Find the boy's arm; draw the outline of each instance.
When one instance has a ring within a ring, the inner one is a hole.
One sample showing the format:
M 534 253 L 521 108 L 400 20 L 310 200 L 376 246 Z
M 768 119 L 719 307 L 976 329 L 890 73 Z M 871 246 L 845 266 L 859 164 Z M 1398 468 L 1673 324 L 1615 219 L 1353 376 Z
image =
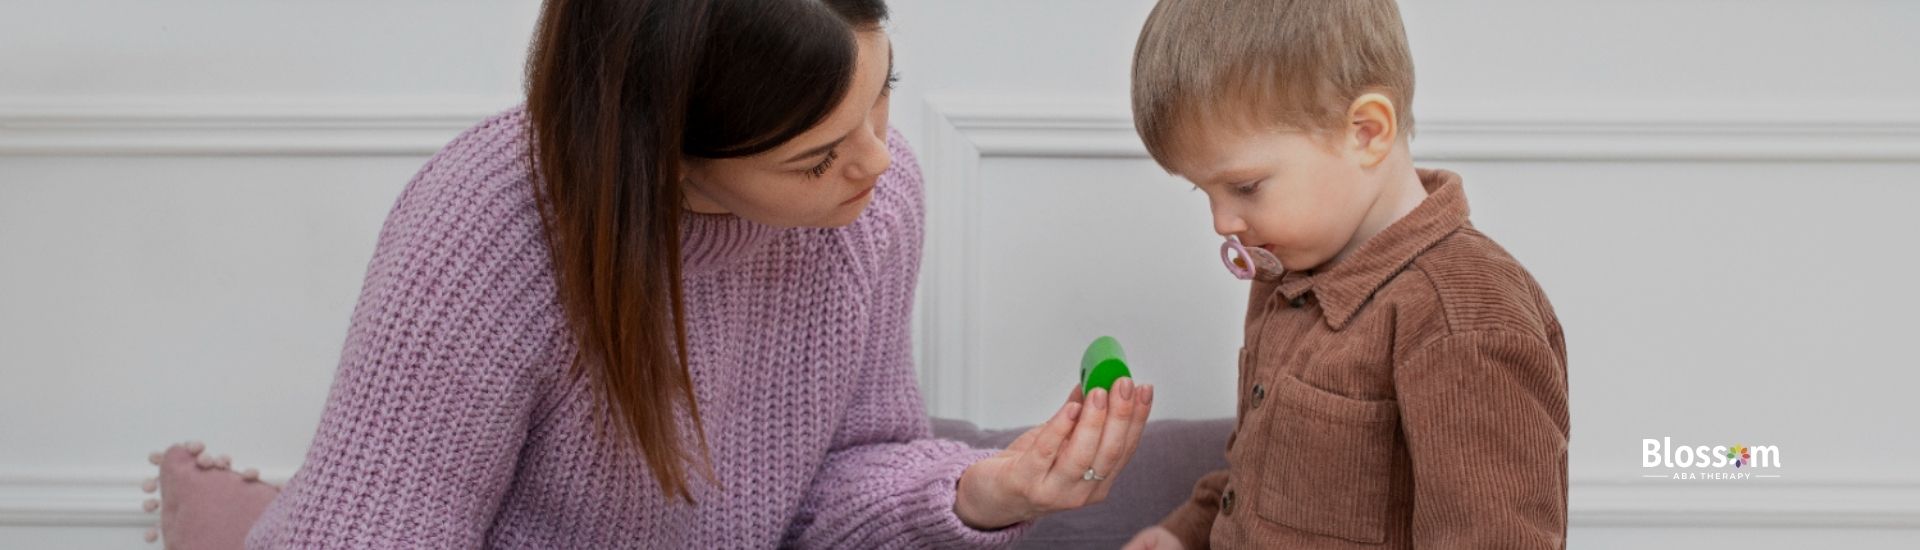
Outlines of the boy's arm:
M 1217 515 L 1222 492 L 1228 480 L 1228 470 L 1223 469 L 1206 474 L 1197 481 L 1192 496 L 1188 501 L 1168 515 L 1159 525 L 1170 532 L 1181 541 L 1183 547 L 1188 550 L 1208 548 L 1212 524 Z
M 1415 548 L 1564 548 L 1567 519 L 1567 449 L 1569 429 L 1565 360 L 1543 336 L 1517 331 L 1479 331 L 1450 335 L 1415 349 L 1396 370 L 1397 393 L 1413 468 L 1415 488 L 1412 531 Z

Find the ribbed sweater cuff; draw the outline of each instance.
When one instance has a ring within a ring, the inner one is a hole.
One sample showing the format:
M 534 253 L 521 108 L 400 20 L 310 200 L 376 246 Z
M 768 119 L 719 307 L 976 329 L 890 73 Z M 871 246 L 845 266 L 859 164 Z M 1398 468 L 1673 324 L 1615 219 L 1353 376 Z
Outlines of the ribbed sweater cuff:
M 907 526 L 919 540 L 932 547 L 947 548 L 997 548 L 1009 545 L 1020 538 L 1032 526 L 1030 521 L 990 531 L 977 529 L 966 525 L 955 512 L 958 479 L 967 467 L 996 453 L 996 450 L 974 450 L 967 452 L 953 453 L 928 465 L 922 475 L 920 485 L 924 490 L 918 491 L 906 505 L 916 508 L 919 513 L 909 514 L 917 524 Z

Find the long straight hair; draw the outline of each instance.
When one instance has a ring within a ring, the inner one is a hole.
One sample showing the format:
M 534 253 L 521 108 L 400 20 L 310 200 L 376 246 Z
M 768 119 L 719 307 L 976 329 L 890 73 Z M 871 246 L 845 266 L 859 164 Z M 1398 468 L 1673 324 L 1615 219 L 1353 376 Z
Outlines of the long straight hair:
M 686 468 L 695 463 L 703 477 L 717 484 L 689 369 L 682 278 L 680 221 L 685 202 L 681 183 L 683 158 L 736 158 L 771 150 L 817 124 L 845 97 L 855 71 L 856 31 L 878 29 L 888 14 L 883 0 L 546 0 L 528 57 L 527 98 L 534 190 L 551 253 L 559 297 L 579 352 L 572 372 L 590 379 L 599 408 L 621 432 L 614 437 L 639 450 L 663 492 L 693 502 Z M 689 435 L 674 417 L 682 409 L 692 421 Z M 701 451 L 697 461 L 687 450 L 696 441 Z

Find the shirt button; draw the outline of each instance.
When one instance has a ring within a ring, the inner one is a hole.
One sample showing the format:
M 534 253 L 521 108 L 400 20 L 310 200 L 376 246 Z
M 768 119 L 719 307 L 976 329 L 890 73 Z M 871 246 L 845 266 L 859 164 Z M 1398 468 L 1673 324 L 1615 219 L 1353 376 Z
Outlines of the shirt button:
M 1291 307 L 1297 308 L 1301 308 L 1305 306 L 1307 302 L 1307 294 L 1304 293 L 1290 300 Z
M 1258 408 L 1263 401 L 1266 394 L 1263 384 L 1256 384 L 1252 389 L 1251 398 L 1252 396 L 1251 406 L 1254 408 Z
M 1234 491 L 1231 489 L 1226 490 L 1221 497 L 1221 512 L 1227 515 L 1231 515 L 1235 500 Z

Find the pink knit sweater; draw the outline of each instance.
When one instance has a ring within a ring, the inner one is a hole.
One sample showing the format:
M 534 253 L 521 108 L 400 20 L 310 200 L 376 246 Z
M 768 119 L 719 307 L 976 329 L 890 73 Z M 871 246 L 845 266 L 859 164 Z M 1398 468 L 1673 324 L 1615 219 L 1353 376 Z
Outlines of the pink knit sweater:
M 248 547 L 741 548 L 781 546 L 854 548 L 999 546 L 1012 541 L 1023 527 L 985 532 L 966 527 L 953 512 L 957 478 L 966 466 L 991 454 L 932 437 L 911 364 L 909 320 L 922 244 L 922 179 L 916 161 L 897 131 L 889 136 L 893 167 L 881 178 L 869 209 L 851 226 L 832 229 L 776 229 L 729 216 L 691 215 L 683 225 L 685 278 L 691 369 L 720 487 L 692 479 L 696 506 L 665 497 L 637 454 L 594 437 L 587 388 L 562 375 L 576 352 L 564 328 L 554 278 L 531 193 L 523 107 L 483 121 L 437 153 L 407 186 L 381 232 L 323 416 L 303 466 L 253 527 Z

